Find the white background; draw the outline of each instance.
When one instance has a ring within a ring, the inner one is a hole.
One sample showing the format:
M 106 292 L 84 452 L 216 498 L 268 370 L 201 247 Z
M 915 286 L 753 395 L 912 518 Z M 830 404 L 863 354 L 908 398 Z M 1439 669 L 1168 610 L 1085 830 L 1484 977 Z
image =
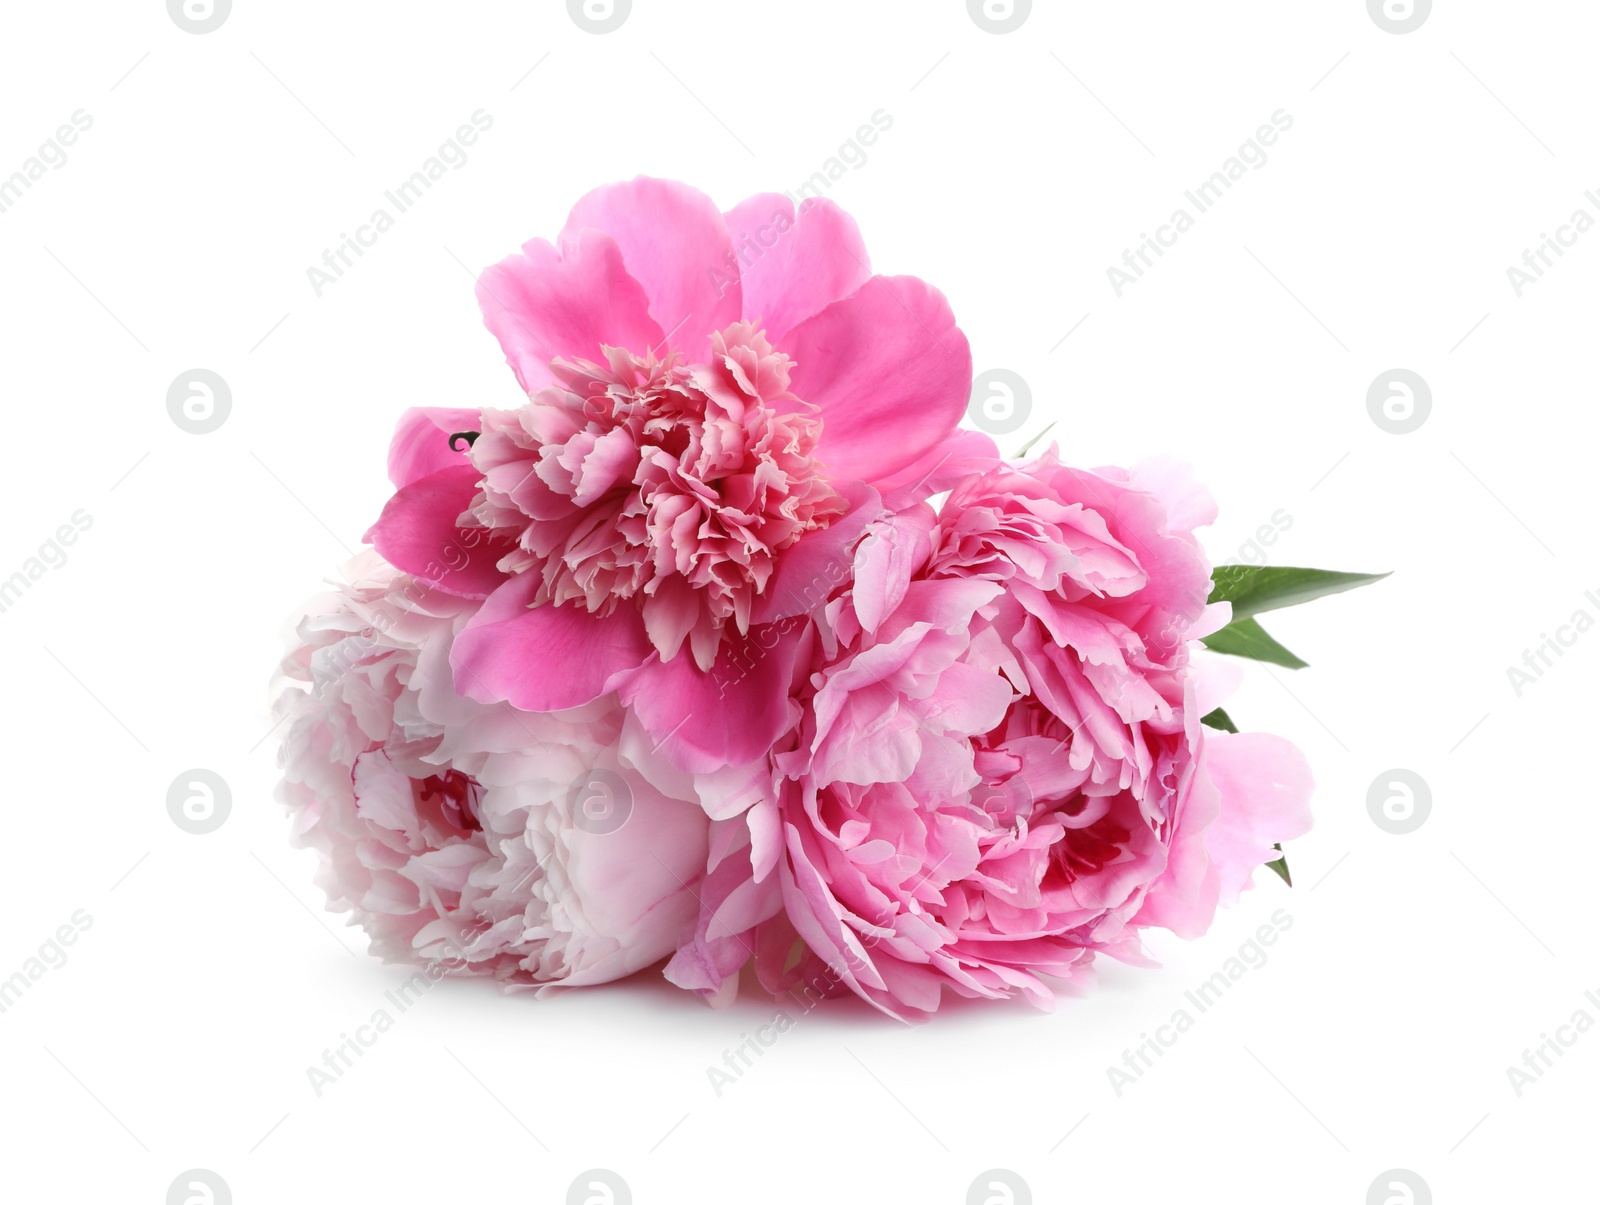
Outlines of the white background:
M 1361 1202 L 1385 1168 L 1413 1169 L 1441 1203 L 1576 1199 L 1580 1152 L 1593 1149 L 1600 1033 L 1589 1031 L 1519 1099 L 1505 1072 L 1600 992 L 1592 919 L 1594 679 L 1600 634 L 1587 634 L 1518 698 L 1505 671 L 1600 591 L 1592 530 L 1598 232 L 1587 235 L 1519 299 L 1505 272 L 1600 187 L 1593 107 L 1593 5 L 1443 0 L 1415 33 L 1385 33 L 1359 1 L 1040 5 L 1016 33 L 985 33 L 957 0 L 641 0 L 617 33 L 585 33 L 556 0 L 429 4 L 241 0 L 215 33 L 182 32 L 157 1 L 7 5 L 0 45 L 0 178 L 19 168 L 80 108 L 94 124 L 0 219 L 6 439 L 0 578 L 20 568 L 80 508 L 94 523 L 0 620 L 9 714 L 2 978 L 81 909 L 93 922 L 1 1018 L 6 1198 L 159 1203 L 184 1168 L 213 1169 L 241 1202 L 560 1201 L 584 1168 L 615 1169 L 639 1202 L 960 1201 L 984 1168 L 1012 1169 L 1041 1201 Z M 402 979 L 325 913 L 278 806 L 266 690 L 286 615 L 358 545 L 387 494 L 382 464 L 393 418 L 407 405 L 513 405 L 516 385 L 478 319 L 470 276 L 532 236 L 553 236 L 578 194 L 639 172 L 687 179 L 727 208 L 754 191 L 795 189 L 881 108 L 894 125 L 828 193 L 858 218 L 878 270 L 921 275 L 945 290 L 983 368 L 1020 372 L 1035 396 L 1023 439 L 1053 420 L 1066 458 L 1091 465 L 1172 452 L 1192 460 L 1223 506 L 1207 544 L 1216 561 L 1261 558 L 1246 542 L 1280 510 L 1292 518 L 1269 562 L 1396 572 L 1383 584 L 1268 621 L 1310 669 L 1250 669 L 1233 717 L 1296 739 L 1317 771 L 1316 830 L 1289 848 L 1294 890 L 1268 875 L 1197 944 L 1151 938 L 1159 970 L 1104 963 L 1096 990 L 1041 1016 L 1024 1006 L 956 1006 L 913 1028 L 842 1003 L 810 1013 L 719 1098 L 705 1070 L 774 1012 L 755 999 L 720 1014 L 650 978 L 540 1001 L 454 981 L 435 988 L 319 1099 L 305 1074 Z M 479 108 L 494 127 L 342 280 L 316 297 L 305 272 Z M 1280 108 L 1293 128 L 1142 280 L 1117 297 L 1105 273 Z M 1119 1097 L 1106 1074 L 1278 908 L 1294 920 L 1271 954 Z M 231 784 L 232 816 L 207 837 L 180 832 L 165 813 L 168 784 L 198 766 Z M 167 417 L 168 384 L 196 366 L 222 374 L 234 403 L 220 430 L 192 436 Z M 1390 435 L 1368 417 L 1368 384 L 1398 366 L 1428 380 L 1434 409 L 1414 434 Z M 1423 776 L 1434 808 L 1419 831 L 1395 837 L 1368 817 L 1368 785 L 1396 766 Z

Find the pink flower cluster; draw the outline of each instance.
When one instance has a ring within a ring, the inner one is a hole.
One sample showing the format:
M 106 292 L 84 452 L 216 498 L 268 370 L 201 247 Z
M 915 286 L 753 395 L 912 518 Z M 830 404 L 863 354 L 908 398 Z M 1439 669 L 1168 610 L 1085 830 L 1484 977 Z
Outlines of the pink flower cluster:
M 856 995 L 896 1018 L 934 1011 L 944 995 L 1048 1001 L 1100 953 L 1139 962 L 1145 927 L 1197 937 L 1282 843 L 1309 828 L 1310 772 L 1284 740 L 1203 727 L 1225 677 L 1190 656 L 1195 640 L 1227 623 L 1227 604 L 1208 605 L 1211 569 L 1193 533 L 1214 516 L 1210 498 L 1173 465 L 1086 470 L 1065 466 L 1054 449 L 1024 463 L 1005 460 L 987 437 L 957 428 L 971 389 L 970 351 L 942 294 L 916 278 L 872 275 L 856 225 L 831 202 L 760 195 L 723 214 L 704 195 L 677 183 L 640 179 L 584 196 L 555 244 L 537 240 L 482 275 L 478 301 L 527 398 L 516 407 L 420 408 L 403 415 L 388 458 L 394 490 L 347 582 L 306 608 L 277 705 L 288 722 L 282 790 L 299 842 L 317 849 L 331 908 L 352 912 L 380 954 L 533 986 L 598 984 L 664 962 L 669 981 L 723 1003 L 745 976 L 770 990 Z

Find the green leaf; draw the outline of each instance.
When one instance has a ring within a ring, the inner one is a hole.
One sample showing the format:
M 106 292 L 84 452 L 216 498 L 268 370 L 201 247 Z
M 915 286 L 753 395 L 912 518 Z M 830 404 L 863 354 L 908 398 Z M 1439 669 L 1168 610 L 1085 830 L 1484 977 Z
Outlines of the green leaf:
M 1280 856 L 1279 858 L 1267 863 L 1268 867 L 1281 877 L 1288 887 L 1293 885 L 1288 866 L 1285 857 Z M 1275 843 L 1274 848 L 1282 854 L 1282 845 Z
M 1213 574 L 1213 586 L 1209 601 L 1213 603 L 1227 601 L 1232 604 L 1234 620 L 1247 619 L 1258 613 L 1299 604 L 1318 598 L 1358 588 L 1381 580 L 1390 575 L 1340 572 L 1304 568 L 1230 565 L 1217 567 Z
M 1304 667 L 1308 664 L 1276 641 L 1252 618 L 1244 618 L 1202 639 L 1204 645 L 1215 652 L 1233 655 L 1295 669 Z
M 1022 446 L 1016 454 L 1014 458 L 1019 459 L 1026 455 L 1030 449 L 1044 437 L 1057 423 L 1052 422 Z

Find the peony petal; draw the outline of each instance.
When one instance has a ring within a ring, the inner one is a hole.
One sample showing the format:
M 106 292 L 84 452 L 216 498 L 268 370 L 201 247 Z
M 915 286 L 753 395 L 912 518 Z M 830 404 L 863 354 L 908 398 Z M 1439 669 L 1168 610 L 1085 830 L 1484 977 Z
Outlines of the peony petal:
M 388 458 L 388 474 L 393 485 L 398 489 L 435 472 L 464 462 L 467 450 L 465 443 L 453 451 L 449 445 L 449 437 L 456 432 L 480 430 L 481 412 L 474 408 L 419 407 L 409 409 L 402 414 L 391 442 Z
M 355 801 L 356 814 L 363 820 L 398 833 L 416 833 L 421 827 L 417 814 L 411 780 L 398 770 L 384 751 L 379 749 L 356 756 L 351 771 L 351 780 Z
M 496 591 L 456 637 L 450 658 L 458 693 L 485 703 L 504 700 L 525 711 L 556 711 L 585 704 L 614 688 L 616 678 L 640 666 L 652 650 L 638 611 L 627 605 L 602 618 L 573 605 L 528 605 L 540 586 L 537 574 L 520 574 Z
M 1228 626 L 1232 620 L 1232 604 L 1228 600 L 1216 603 L 1208 604 L 1201 612 L 1198 620 L 1184 633 L 1188 640 L 1200 640 Z
M 1310 806 L 1313 784 L 1309 763 L 1299 749 L 1285 739 L 1269 734 L 1207 731 L 1205 745 L 1207 770 L 1221 795 L 1221 813 L 1206 835 L 1207 848 L 1220 878 L 1220 904 L 1232 905 L 1241 891 L 1250 886 L 1255 869 L 1275 856 L 1273 845 L 1305 835 L 1313 825 Z
M 693 628 L 700 615 L 700 604 L 695 588 L 681 575 L 674 574 L 657 581 L 658 589 L 643 600 L 641 610 L 650 640 L 661 656 L 669 660 L 677 656 L 685 639 Z
M 992 438 L 979 432 L 961 429 L 956 431 L 919 458 L 893 474 L 876 482 L 877 488 L 884 494 L 886 506 L 897 511 L 906 509 L 934 495 L 948 491 L 962 478 L 985 473 L 1001 465 L 1000 453 Z
M 713 868 L 700 885 L 700 908 L 693 939 L 683 943 L 664 972 L 669 981 L 680 987 L 710 995 L 721 992 L 730 979 L 736 983 L 738 970 L 752 957 L 754 928 L 782 910 L 782 897 L 775 879 L 762 884 L 752 881 L 749 859 L 742 849 Z
M 1157 496 L 1165 508 L 1168 530 L 1191 531 L 1198 527 L 1211 525 L 1217 517 L 1218 507 L 1211 493 L 1195 479 L 1191 466 L 1184 462 L 1165 457 L 1153 457 L 1135 466 L 1129 475 L 1132 484 Z
M 702 878 L 706 868 L 708 825 L 694 803 L 662 796 L 643 781 L 627 780 L 629 807 L 624 824 L 614 831 L 589 831 L 579 824 L 566 831 L 565 869 L 572 906 L 581 905 L 582 920 L 591 940 L 608 937 L 617 952 L 588 968 L 578 967 L 563 982 L 570 987 L 612 981 L 668 956 L 694 932 Z
M 515 547 L 514 538 L 485 528 L 459 526 L 457 520 L 473 501 L 481 475 L 470 463 L 447 468 L 407 484 L 392 496 L 379 518 L 364 538 L 391 564 L 444 591 L 465 598 L 486 599 L 506 578 L 496 565 L 500 558 Z
M 802 202 L 797 212 L 787 196 L 769 193 L 750 197 L 726 215 L 742 278 L 743 317 L 761 327 L 773 343 L 800 323 L 834 302 L 855 293 L 871 276 L 867 252 L 855 221 L 831 201 L 813 197 Z
M 705 362 L 710 352 L 709 335 L 740 318 L 742 295 L 732 241 L 726 222 L 709 197 L 682 183 L 640 176 L 629 182 L 602 186 L 581 197 L 570 212 L 563 236 L 564 241 L 588 227 L 607 233 L 619 247 L 627 273 L 644 289 L 650 314 L 663 332 L 656 339 L 685 352 L 690 362 Z
M 855 578 L 852 588 L 853 607 L 864 630 L 871 634 L 900 605 L 910 585 L 912 575 L 926 563 L 931 552 L 930 536 L 936 522 L 935 512 L 929 506 L 919 505 L 873 526 L 871 537 L 858 547 L 855 559 Z
M 794 620 L 752 628 L 746 637 L 725 637 L 711 672 L 701 672 L 691 657 L 682 654 L 665 664 L 656 655 L 619 685 L 619 694 L 674 764 L 691 773 L 707 773 L 725 766 L 740 766 L 766 754 L 791 721 L 788 692 L 796 656 L 807 635 L 804 625 Z
M 1239 689 L 1245 676 L 1244 663 L 1242 659 L 1197 649 L 1192 663 L 1192 679 L 1194 686 L 1194 703 L 1186 708 L 1186 712 L 1191 712 L 1197 717 L 1206 715 L 1225 704 Z M 1230 604 L 1218 604 L 1225 607 Z
M 855 546 L 872 523 L 885 515 L 877 492 L 858 483 L 847 483 L 840 489 L 850 509 L 827 527 L 809 532 L 780 555 L 775 570 L 752 613 L 752 624 L 766 624 L 805 614 L 822 604 L 849 577 Z
M 641 355 L 662 341 L 663 331 L 651 318 L 646 293 L 624 268 L 622 252 L 614 240 L 598 230 L 583 230 L 563 235 L 559 249 L 544 240 L 532 240 L 520 252 L 483 271 L 476 290 L 485 324 L 498 341 L 523 390 L 530 393 L 555 383 L 548 365 L 558 357 L 604 362 L 602 347 L 620 347 Z
M 966 409 L 971 387 L 971 358 L 968 344 L 942 294 L 917 278 L 873 276 L 855 295 L 829 306 L 788 333 L 780 348 L 795 360 L 790 386 L 795 395 L 821 408 L 824 427 L 817 453 L 835 479 L 858 479 L 871 482 L 894 475 L 928 453 L 954 431 Z

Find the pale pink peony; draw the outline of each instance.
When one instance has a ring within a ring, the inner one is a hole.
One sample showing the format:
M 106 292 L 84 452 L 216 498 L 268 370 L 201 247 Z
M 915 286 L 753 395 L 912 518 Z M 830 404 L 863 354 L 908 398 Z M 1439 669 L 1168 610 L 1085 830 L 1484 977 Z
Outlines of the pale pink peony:
M 351 564 L 351 583 L 310 603 L 284 668 L 288 681 L 276 704 L 288 722 L 279 795 L 292 814 L 296 844 L 316 849 L 330 910 L 351 913 L 382 958 L 486 975 L 517 985 L 601 983 L 627 975 L 670 954 L 692 927 L 706 858 L 709 821 L 697 802 L 665 796 L 617 752 L 624 713 L 613 697 L 559 714 L 532 714 L 464 699 L 455 692 L 449 665 L 450 645 L 477 605 L 402 574 L 368 552 Z
M 446 591 L 486 602 L 455 643 L 456 686 L 464 695 L 535 711 L 563 710 L 617 691 L 678 766 L 698 773 L 759 758 L 789 722 L 787 673 L 797 636 L 788 621 L 813 609 L 816 577 L 842 559 L 886 498 L 986 440 L 954 431 L 970 394 L 971 354 L 943 296 L 917 278 L 872 276 L 856 225 L 831 202 L 758 195 L 723 215 L 705 195 L 675 182 L 642 178 L 596 190 L 579 200 L 556 244 L 537 240 L 483 274 L 478 291 L 484 316 L 530 400 L 516 410 L 413 410 L 403 418 L 389 460 L 396 492 L 368 536 L 387 560 Z M 451 450 L 453 432 L 481 432 L 469 453 Z
M 1142 961 L 1138 930 L 1160 924 L 1188 937 L 1204 932 L 1218 903 L 1232 901 L 1273 847 L 1309 828 L 1310 773 L 1296 749 L 1273 736 L 1219 734 L 1199 722 L 1216 702 L 1190 662 L 1190 641 L 1226 621 L 1225 608 L 1207 608 L 1210 570 L 1191 529 L 1211 519 L 1209 499 L 1172 469 L 1078 471 L 1061 465 L 1053 452 L 1021 467 L 998 463 L 959 482 L 939 510 L 921 502 L 875 524 L 856 552 L 850 585 L 829 601 L 795 661 L 796 720 L 767 760 L 710 810 L 717 822 L 697 933 L 667 968 L 671 980 L 721 998 L 751 955 L 769 989 L 851 990 L 893 1016 L 934 1010 L 945 989 L 967 997 L 1052 999 L 1050 980 L 1072 979 L 1098 951 Z M 672 776 L 643 758 L 640 769 L 662 783 Z

